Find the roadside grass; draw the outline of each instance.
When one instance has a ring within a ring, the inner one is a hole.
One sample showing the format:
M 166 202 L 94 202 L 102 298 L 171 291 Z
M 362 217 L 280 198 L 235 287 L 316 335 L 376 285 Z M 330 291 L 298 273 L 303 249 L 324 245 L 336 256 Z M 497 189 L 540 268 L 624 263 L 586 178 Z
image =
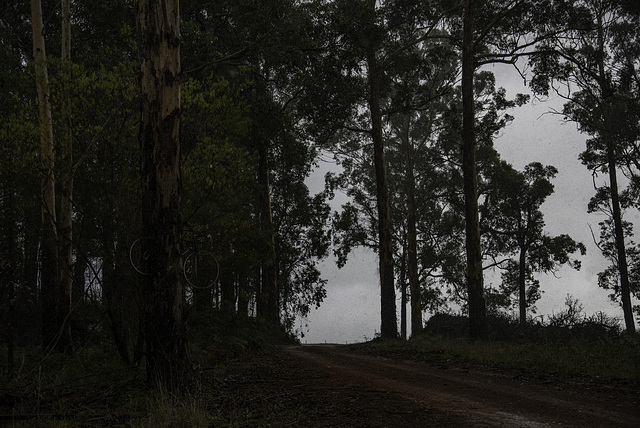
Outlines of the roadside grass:
M 0 426 L 19 427 L 91 427 L 112 426 L 137 427 L 216 427 L 246 426 L 248 420 L 253 417 L 247 409 L 234 402 L 234 392 L 228 390 L 226 378 L 235 374 L 239 363 L 278 344 L 295 343 L 280 326 L 274 326 L 256 320 L 213 312 L 190 318 L 189 346 L 195 376 L 193 384 L 188 390 L 172 391 L 150 389 L 145 382 L 144 360 L 137 366 L 124 364 L 106 333 L 101 338 L 77 347 L 73 356 L 54 352 L 45 356 L 38 345 L 18 347 L 15 359 L 17 371 L 13 379 L 9 379 L 6 372 L 7 352 L 6 346 L 0 344 Z
M 13 379 L 8 379 L 5 372 L 0 381 L 0 425 L 20 427 L 39 426 L 47 427 L 105 425 L 121 422 L 118 413 L 123 400 L 133 399 L 143 387 L 140 367 L 133 367 L 122 364 L 115 349 L 107 343 L 98 342 L 78 349 L 72 356 L 55 352 L 44 354 L 39 346 L 26 346 L 18 350 L 16 361 L 19 368 Z M 0 353 L 3 364 L 6 360 L 6 348 L 2 347 Z
M 21 427 L 91 427 L 112 426 L 137 427 L 205 427 L 266 426 L 284 415 L 291 415 L 290 420 L 299 420 L 300 404 L 285 403 L 279 394 L 266 395 L 255 385 L 268 380 L 261 355 L 279 344 L 296 343 L 282 328 L 259 321 L 217 312 L 213 312 L 189 317 L 189 340 L 191 357 L 196 378 L 191 388 L 179 391 L 151 390 L 145 384 L 144 359 L 137 367 L 123 364 L 107 333 L 77 348 L 73 355 L 54 353 L 43 355 L 39 346 L 21 347 L 16 353 L 17 376 L 9 381 L 6 371 L 6 347 L 0 345 L 0 426 Z M 563 377 L 581 381 L 612 382 L 640 385 L 640 338 L 623 335 L 587 334 L 582 330 L 535 328 L 522 330 L 508 326 L 507 333 L 493 334 L 491 340 L 471 342 L 466 339 L 464 331 L 426 332 L 408 341 L 379 339 L 352 347 L 357 351 L 425 361 L 442 366 L 498 368 L 522 376 L 545 378 Z
M 587 378 L 594 381 L 608 381 L 640 383 L 640 337 L 636 336 L 602 337 L 598 338 L 577 336 L 559 339 L 524 338 L 480 341 L 473 342 L 461 337 L 453 337 L 430 333 L 424 333 L 408 341 L 396 340 L 375 340 L 365 345 L 369 352 L 393 355 L 411 359 L 424 360 L 438 364 L 450 365 L 463 364 L 510 370 L 537 377 L 556 376 L 568 378 Z

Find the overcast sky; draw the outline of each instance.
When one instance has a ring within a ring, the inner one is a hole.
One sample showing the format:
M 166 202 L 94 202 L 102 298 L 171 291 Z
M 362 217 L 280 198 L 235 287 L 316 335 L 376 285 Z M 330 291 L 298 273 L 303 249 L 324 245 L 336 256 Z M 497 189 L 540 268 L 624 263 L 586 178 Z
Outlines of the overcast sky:
M 532 100 L 528 105 L 509 111 L 516 118 L 495 141 L 495 147 L 502 157 L 520 171 L 529 163 L 535 161 L 558 168 L 558 174 L 554 180 L 555 190 L 542 207 L 546 224 L 546 232 L 552 235 L 567 234 L 586 245 L 588 254 L 580 258 L 583 266 L 579 272 L 565 266 L 555 275 L 538 275 L 543 293 L 537 304 L 537 315 L 546 315 L 563 310 L 566 296 L 571 295 L 582 303 L 588 316 L 599 311 L 622 318 L 622 309 L 608 300 L 607 291 L 597 287 L 597 276 L 608 264 L 594 244 L 589 226 L 598 234 L 598 224 L 603 218 L 595 214 L 586 214 L 587 205 L 594 192 L 592 175 L 577 158 L 584 149 L 587 136 L 579 133 L 574 123 L 564 123 L 562 116 L 547 112 L 562 109 L 563 100 L 556 96 L 544 101 Z M 331 258 L 321 265 L 322 278 L 328 279 L 327 297 L 321 307 L 311 313 L 307 320 L 302 320 L 298 326 L 304 334 L 303 343 L 351 343 L 373 338 L 380 327 L 380 297 L 376 255 L 370 251 L 362 249 L 351 254 L 346 266 L 339 270 Z M 497 86 L 506 87 L 509 98 L 518 93 L 528 93 L 522 78 L 514 71 L 503 66 L 492 70 L 497 75 Z M 310 182 L 310 191 L 322 190 L 324 172 L 336 166 L 324 164 Z M 485 283 L 499 282 L 499 275 L 486 272 Z M 605 183 L 606 176 L 597 178 L 599 184 Z

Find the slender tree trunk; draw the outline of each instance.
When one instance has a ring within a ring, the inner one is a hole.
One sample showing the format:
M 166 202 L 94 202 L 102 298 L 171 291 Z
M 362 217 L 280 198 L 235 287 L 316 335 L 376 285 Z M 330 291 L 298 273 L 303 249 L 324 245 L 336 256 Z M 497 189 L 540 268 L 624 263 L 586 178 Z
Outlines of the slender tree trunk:
M 43 331 L 42 320 L 42 310 L 44 306 L 42 302 L 42 295 L 38 293 L 38 277 L 39 273 L 38 258 L 38 249 L 40 240 L 39 236 L 35 236 L 35 233 L 27 233 L 25 236 L 24 247 L 23 264 L 20 281 L 21 307 L 28 313 L 33 314 L 33 317 L 28 320 L 29 324 L 26 330 L 32 334 L 36 334 Z
M 62 165 L 59 183 L 61 192 L 59 236 L 59 265 L 60 273 L 58 319 L 58 324 L 61 330 L 61 334 L 58 348 L 72 352 L 71 323 L 72 286 L 73 274 L 72 249 L 72 227 L 74 174 L 72 150 L 73 144 L 71 117 L 71 58 L 70 53 L 71 45 L 70 22 L 70 0 L 62 0 L 62 43 L 63 79 L 63 105 L 61 109 L 62 117 L 61 163 Z
M 88 266 L 87 256 L 81 251 L 76 250 L 76 258 L 73 265 L 74 277 L 72 283 L 73 290 L 72 293 L 74 306 L 82 306 L 85 300 L 85 277 Z
M 7 378 L 12 381 L 16 376 L 15 360 L 16 342 L 15 316 L 16 318 L 15 286 L 11 282 L 7 297 L 8 299 L 8 309 L 7 313 L 8 321 L 6 324 L 7 350 Z
M 139 301 L 138 308 L 138 332 L 134 347 L 133 354 L 133 365 L 138 366 L 142 359 L 144 353 L 145 341 L 145 323 L 144 308 L 142 307 L 144 303 Z
M 16 225 L 14 203 L 14 190 L 11 182 L 12 178 L 8 176 L 7 183 L 2 200 L 3 204 L 2 208 L 3 212 L 3 230 L 7 245 L 5 254 L 6 258 L 0 266 L 0 295 L 4 301 L 0 302 L 5 312 L 1 316 L 4 322 L 7 347 L 7 379 L 12 380 L 15 376 L 15 347 L 16 343 L 15 318 L 15 297 L 17 278 L 17 256 Z
M 403 340 L 407 340 L 407 312 L 406 308 L 407 300 L 407 292 L 406 275 L 407 265 L 406 267 L 407 249 L 406 240 L 404 240 L 403 247 L 403 253 L 401 257 L 400 277 L 401 297 L 401 312 L 400 335 Z
M 618 192 L 615 159 L 611 142 L 607 142 L 607 147 L 609 162 L 609 174 L 614 225 L 616 246 L 618 257 L 618 269 L 620 274 L 621 294 L 622 304 L 626 330 L 629 333 L 635 333 L 635 326 L 631 302 L 628 269 L 624 239 L 624 233 L 622 225 L 622 218 Z
M 626 330 L 630 334 L 635 333 L 635 325 L 632 306 L 624 234 L 618 188 L 616 159 L 613 120 L 611 116 L 611 103 L 613 96 L 613 92 L 609 85 L 604 63 L 604 54 L 599 56 L 598 64 L 601 90 L 603 95 L 603 114 L 604 128 L 602 136 L 606 146 L 612 213 L 614 224 L 615 242 L 617 253 L 618 270 L 620 275 L 621 297 Z M 603 31 L 602 15 L 598 15 L 598 34 L 599 52 L 605 53 L 605 37 Z
M 378 247 L 381 296 L 381 337 L 394 338 L 398 336 L 394 275 L 394 262 L 392 248 L 392 241 L 390 207 L 382 127 L 382 116 L 380 102 L 381 71 L 377 63 L 376 47 L 374 41 L 368 41 L 367 56 L 369 95 L 369 106 L 371 117 L 371 136 L 373 141 L 374 159 L 376 182 L 376 194 L 378 217 Z M 368 0 L 372 20 L 375 16 L 376 0 Z M 376 25 L 372 21 L 370 25 Z
M 611 204 L 614 226 L 615 242 L 617 253 L 617 261 L 620 278 L 620 286 L 622 305 L 626 329 L 627 333 L 635 333 L 635 325 L 632 308 L 627 260 L 626 253 L 624 232 L 622 224 L 622 214 L 620 204 L 617 179 L 617 168 L 614 141 L 609 131 L 605 130 L 604 136 L 607 154 Z M 605 105 L 605 127 L 608 126 L 609 106 Z M 606 105 L 610 100 L 605 100 Z
M 411 297 L 411 332 L 412 336 L 419 334 L 423 329 L 421 293 L 418 274 L 417 251 L 417 212 L 415 198 L 414 152 L 409 135 L 409 124 L 407 123 L 405 139 L 405 157 L 406 185 L 407 221 L 408 269 L 409 285 Z
M 150 256 L 145 271 L 154 273 L 144 277 L 143 294 L 145 313 L 146 365 L 148 382 L 154 386 L 173 389 L 185 384 L 190 381 L 191 371 L 187 349 L 186 328 L 183 310 L 184 298 L 180 245 L 182 220 L 181 207 L 180 90 L 180 33 L 179 0 L 139 0 L 137 7 L 137 25 L 141 72 L 140 77 L 142 108 L 140 139 L 142 151 L 142 208 L 143 234 L 151 238 L 144 241 Z
M 519 276 L 518 280 L 519 296 L 519 313 L 520 323 L 522 326 L 526 325 L 526 309 L 527 305 L 526 298 L 526 249 L 521 245 L 520 253 L 519 258 Z
M 192 307 L 196 313 L 205 313 L 213 308 L 213 291 L 223 284 L 222 283 L 223 276 L 221 274 L 211 287 L 203 288 L 191 288 L 192 298 Z M 225 265 L 222 263 L 221 268 Z
M 103 246 L 102 250 L 103 254 L 102 273 L 102 295 L 110 327 L 116 347 L 121 358 L 124 363 L 130 364 L 131 360 L 128 348 L 128 340 L 123 320 L 123 315 L 125 303 L 120 288 L 121 286 L 118 280 L 116 270 L 115 243 L 113 225 L 113 219 L 107 215 L 104 221 L 102 242 Z
M 42 222 L 42 236 L 40 274 L 41 288 L 43 349 L 49 350 L 58 343 L 58 316 L 58 253 L 56 222 L 54 161 L 54 146 L 49 87 L 41 4 L 41 0 L 31 0 L 31 8 L 33 39 L 33 52 L 35 64 L 36 84 L 38 96 L 40 143 L 41 204 Z
M 246 273 L 244 273 L 239 275 L 238 282 L 237 290 L 238 300 L 238 306 L 237 310 L 238 314 L 246 317 L 249 313 L 249 294 L 250 296 L 249 287 L 249 280 Z
M 270 321 L 279 322 L 279 293 L 277 279 L 275 241 L 270 192 L 270 181 L 269 177 L 270 173 L 268 158 L 268 150 L 266 142 L 259 142 L 259 179 L 262 192 L 262 220 L 263 230 L 268 240 L 268 252 L 264 257 L 262 261 L 261 284 L 261 295 L 257 297 L 262 300 L 260 315 Z
M 222 310 L 230 313 L 234 313 L 236 308 L 235 280 L 235 276 L 230 264 L 224 262 L 220 272 L 221 306 Z M 231 253 L 231 247 L 229 244 L 229 256 Z
M 471 339 L 483 339 L 487 335 L 486 312 L 483 285 L 482 256 L 480 238 L 477 185 L 476 156 L 474 93 L 473 82 L 475 69 L 474 30 L 474 0 L 465 0 L 464 17 L 462 65 L 463 130 L 462 128 L 463 158 L 462 164 L 464 187 L 466 228 L 467 280 L 469 320 L 469 332 Z
M 198 313 L 202 313 L 213 308 L 213 288 L 218 286 L 214 283 L 214 287 L 201 289 L 203 288 L 192 289 L 192 295 L 193 309 Z

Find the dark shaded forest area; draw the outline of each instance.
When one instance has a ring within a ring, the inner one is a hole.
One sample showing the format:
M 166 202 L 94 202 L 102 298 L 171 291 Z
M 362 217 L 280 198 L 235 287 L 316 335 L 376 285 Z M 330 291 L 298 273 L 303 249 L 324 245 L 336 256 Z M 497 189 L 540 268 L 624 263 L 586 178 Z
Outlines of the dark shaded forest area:
M 541 293 L 537 273 L 553 273 L 565 265 L 579 270 L 586 246 L 567 235 L 548 235 L 541 206 L 552 193 L 556 167 L 533 162 L 520 171 L 499 157 L 492 140 L 514 119 L 509 112 L 531 101 L 526 94 L 509 99 L 486 65 L 507 64 L 516 68 L 538 98 L 556 93 L 565 99 L 562 115 L 589 137 L 580 161 L 595 175 L 606 177 L 607 185 L 597 187 L 587 210 L 604 214 L 594 240 L 611 266 L 598 275 L 598 282 L 620 306 L 623 323 L 602 313 L 579 320 L 579 302 L 569 301 L 567 311 L 550 320 L 557 328 L 594 326 L 593 334 L 634 335 L 640 310 L 640 247 L 633 240 L 633 226 L 622 214 L 640 208 L 640 8 L 635 0 L 272 0 L 268 1 L 90 0 L 6 0 L 0 6 L 0 241 L 0 292 L 3 377 L 18 383 L 24 376 L 25 354 L 41 362 L 79 356 L 89 362 L 94 348 L 107 347 L 127 369 L 144 367 L 148 384 L 172 390 L 192 383 L 203 368 L 198 359 L 206 354 L 209 362 L 270 341 L 295 340 L 295 321 L 322 303 L 327 291 L 318 264 L 333 254 L 341 268 L 355 247 L 373 248 L 379 260 L 381 338 L 418 337 L 425 327 L 424 314 L 460 312 L 466 323 L 443 326 L 475 341 L 497 339 L 494 322 L 517 312 L 509 337 L 536 336 L 531 317 Z M 324 191 L 311 195 L 306 182 L 323 158 L 338 163 L 341 172 L 326 175 Z M 501 271 L 501 284 L 486 287 L 482 273 L 489 268 Z M 338 212 L 329 207 L 337 191 L 350 199 Z

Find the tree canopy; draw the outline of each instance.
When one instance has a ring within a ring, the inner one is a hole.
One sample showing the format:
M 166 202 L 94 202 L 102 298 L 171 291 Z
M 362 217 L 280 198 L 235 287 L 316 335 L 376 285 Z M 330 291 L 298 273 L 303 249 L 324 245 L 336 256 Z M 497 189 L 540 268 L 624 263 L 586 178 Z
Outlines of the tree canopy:
M 356 246 L 372 248 L 378 256 L 379 284 L 371 284 L 371 294 L 380 293 L 380 333 L 388 338 L 398 336 L 397 290 L 404 309 L 410 300 L 410 320 L 401 308 L 401 334 L 419 334 L 426 313 L 458 310 L 469 316 L 469 334 L 475 339 L 486 337 L 486 310 L 508 310 L 517 300 L 522 323 L 540 295 L 540 274 L 553 273 L 562 265 L 581 267 L 574 255 L 586 249 L 567 234 L 547 235 L 541 206 L 554 190 L 555 167 L 532 161 L 521 172 L 502 159 L 492 143 L 514 119 L 512 111 L 528 103 L 529 95 L 507 93 L 487 65 L 498 63 L 513 65 L 539 97 L 554 91 L 565 97 L 564 116 L 590 137 L 580 159 L 593 174 L 597 191 L 587 210 L 606 214 L 595 241 L 611 265 L 597 279 L 622 304 L 627 330 L 633 332 L 639 292 L 640 249 L 631 239 L 632 223 L 621 216 L 640 207 L 639 9 L 631 0 L 529 1 L 301 0 L 253 1 L 70 1 L 68 11 L 52 0 L 26 4 L 10 0 L 0 5 L 0 201 L 2 208 L 1 294 L 9 332 L 20 326 L 20 337 L 37 337 L 46 346 L 71 351 L 91 326 L 98 324 L 109 331 L 124 362 L 140 363 L 145 348 L 166 358 L 189 359 L 181 337 L 191 314 L 254 317 L 281 324 L 295 335 L 297 322 L 325 300 L 327 280 L 318 266 L 332 254 L 342 268 Z M 205 287 L 194 287 L 185 259 L 213 258 L 218 270 Z M 308 185 L 327 157 L 337 164 L 337 172 L 326 176 L 325 189 L 312 195 Z M 484 284 L 484 270 L 502 269 L 502 285 Z M 154 7 L 166 7 L 166 27 L 155 32 Z M 332 211 L 330 201 L 340 191 L 348 198 L 342 207 Z M 132 266 L 133 256 L 142 256 L 145 266 Z M 133 255 L 135 241 L 142 244 L 143 254 Z

